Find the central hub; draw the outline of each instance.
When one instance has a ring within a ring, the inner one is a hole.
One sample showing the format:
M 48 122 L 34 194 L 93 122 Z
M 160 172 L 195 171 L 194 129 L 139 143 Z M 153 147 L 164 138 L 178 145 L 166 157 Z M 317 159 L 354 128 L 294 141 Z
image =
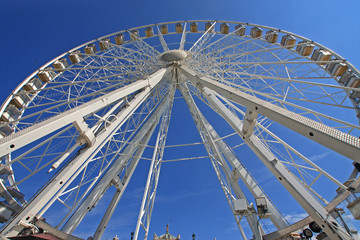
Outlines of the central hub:
M 182 50 L 169 50 L 160 55 L 159 59 L 165 62 L 176 62 L 184 60 L 188 55 L 188 53 L 186 51 Z

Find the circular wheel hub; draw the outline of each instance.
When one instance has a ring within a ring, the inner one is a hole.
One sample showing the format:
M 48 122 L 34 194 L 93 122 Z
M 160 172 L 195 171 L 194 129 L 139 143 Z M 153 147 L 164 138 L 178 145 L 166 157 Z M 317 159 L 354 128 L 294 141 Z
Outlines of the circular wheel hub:
M 182 50 L 170 50 L 165 52 L 161 55 L 160 55 L 159 59 L 166 62 L 172 62 L 181 61 L 185 59 L 188 55 L 186 51 Z

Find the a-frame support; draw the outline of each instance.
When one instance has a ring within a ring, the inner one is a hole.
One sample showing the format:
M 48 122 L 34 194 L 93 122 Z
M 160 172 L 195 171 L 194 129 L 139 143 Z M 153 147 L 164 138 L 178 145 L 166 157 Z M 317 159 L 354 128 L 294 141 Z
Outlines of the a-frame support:
M 247 205 L 249 205 L 245 196 L 245 195 L 237 183 L 232 180 L 232 172 L 228 166 L 221 151 L 215 143 L 215 141 L 209 131 L 211 127 L 207 120 L 206 120 L 197 107 L 188 90 L 183 83 L 179 83 L 179 88 L 189 108 L 199 132 L 201 137 L 204 142 L 207 151 L 219 181 L 227 199 L 240 231 L 244 239 L 247 239 L 243 231 L 242 227 L 240 223 L 242 216 L 236 213 L 234 205 L 234 198 L 231 193 L 232 189 L 235 194 L 236 199 L 242 199 L 246 201 Z M 253 233 L 256 239 L 262 239 L 263 231 L 260 224 L 258 224 L 257 213 L 249 211 L 246 218 Z
M 269 148 L 262 144 L 258 137 L 253 134 L 249 137 L 246 137 L 242 130 L 243 128 L 243 122 L 228 109 L 212 92 L 208 87 L 212 87 L 221 92 L 228 92 L 230 91 L 227 86 L 222 86 L 222 84 L 210 79 L 200 78 L 187 70 L 181 70 L 192 82 L 195 86 L 199 87 L 206 98 L 216 109 L 220 115 L 224 118 L 243 139 L 245 142 L 260 159 L 263 163 L 273 174 L 287 190 L 308 213 L 331 239 L 352 239 L 350 235 L 336 221 L 325 209 L 308 191 L 296 177 L 287 170 L 287 169 L 272 153 Z M 232 98 L 234 101 L 239 100 L 239 104 L 250 107 L 246 105 L 249 100 L 240 101 L 238 98 Z M 250 100 L 257 101 L 253 96 Z M 270 107 L 267 111 L 271 111 Z
M 175 91 L 175 87 L 176 86 L 172 85 L 169 98 L 169 104 L 167 105 L 163 115 L 162 116 L 155 146 L 146 184 L 145 189 L 143 196 L 138 218 L 134 234 L 134 240 L 137 240 L 140 229 L 141 226 L 145 232 L 144 236 L 144 240 L 146 240 L 148 236 L 151 218 L 153 208 L 155 200 L 158 183 L 161 167 L 167 134 L 171 116 Z

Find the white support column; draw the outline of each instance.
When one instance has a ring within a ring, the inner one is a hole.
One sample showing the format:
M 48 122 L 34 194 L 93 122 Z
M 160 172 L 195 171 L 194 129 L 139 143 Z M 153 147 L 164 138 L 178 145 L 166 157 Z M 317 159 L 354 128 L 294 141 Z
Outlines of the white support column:
M 60 188 L 56 194 L 52 196 L 46 204 L 38 214 L 37 212 L 37 217 L 42 216 L 47 210 L 58 198 L 62 193 L 68 186 L 87 165 L 87 163 L 91 161 L 93 157 L 97 154 L 106 143 L 127 120 L 134 112 L 146 99 L 150 93 L 150 89 L 147 89 L 139 93 L 135 96 L 131 100 L 128 105 L 119 112 L 116 117 L 117 117 L 115 121 L 111 122 L 110 127 L 105 128 L 100 132 L 98 132 L 96 137 L 97 141 L 101 140 L 99 144 L 96 142 L 95 143 L 99 148 L 94 148 L 94 152 L 91 152 L 88 148 L 93 146 L 87 146 L 87 149 L 82 150 L 87 152 L 82 156 L 78 155 L 73 161 L 79 158 L 83 158 L 84 164 L 77 170 L 75 170 L 75 174 L 71 175 L 68 179 L 64 178 L 65 184 Z
M 175 92 L 175 86 L 172 86 L 169 98 L 170 99 L 165 111 L 162 117 L 158 134 L 150 167 L 141 205 L 137 222 L 134 234 L 134 240 L 137 240 L 139 232 L 141 225 L 144 229 L 144 240 L 147 240 L 150 224 L 152 212 L 155 200 L 158 183 L 161 167 L 163 156 L 167 135 L 172 109 Z
M 147 89 L 139 93 L 130 101 L 128 106 L 120 111 L 117 116 L 117 119 L 111 123 L 109 127 L 102 129 L 104 130 L 97 134 L 96 142 L 100 140 L 99 144 L 95 142 L 95 145 L 99 147 L 94 149 L 92 153 L 89 149 L 83 149 L 87 152 L 82 156 L 78 155 L 77 157 L 83 159 L 84 163 L 76 172 L 67 179 L 66 177 L 63 181 L 67 181 L 52 198 L 48 202 L 37 216 L 40 217 L 57 199 L 61 194 L 68 186 L 87 165 L 87 163 L 91 161 L 93 157 L 97 154 L 106 143 L 127 120 L 135 111 L 148 97 L 151 91 L 148 87 Z M 73 161 L 77 159 L 75 158 Z
M 218 147 L 232 166 L 232 176 L 237 182 L 236 178 L 241 178 L 242 182 L 246 185 L 249 190 L 254 197 L 255 198 L 263 197 L 267 200 L 268 211 L 271 213 L 270 218 L 273 223 L 277 229 L 287 228 L 288 224 L 281 214 L 278 211 L 268 197 L 263 191 L 247 169 L 242 165 L 240 161 L 227 145 L 220 137 L 210 124 L 207 125 L 209 133 L 213 136 L 211 137 L 216 140 L 215 142 Z
M 154 118 L 154 123 L 150 122 L 148 124 L 152 126 L 148 131 L 145 136 L 142 136 L 142 141 L 138 144 L 139 148 L 134 155 L 134 158 L 129 166 L 123 179 L 119 179 L 117 190 L 103 217 L 94 234 L 93 240 L 99 240 L 102 236 L 121 198 L 132 176 L 147 145 L 155 129 L 157 123 Z M 112 171 L 108 174 L 112 177 L 120 171 Z M 94 200 L 91 196 L 87 199 Z M 104 176 L 109 182 L 108 177 Z M 92 191 L 96 193 L 96 190 Z M 98 185 L 103 185 L 102 183 Z M 130 157 L 126 157 L 127 159 Z
M 97 228 L 93 237 L 94 240 L 99 240 L 105 231 L 106 228 L 108 223 L 114 212 L 122 196 L 122 191 L 119 189 L 117 189 L 110 203 L 107 208 L 103 217 L 101 220 L 101 221 Z
M 259 140 L 257 136 L 253 135 L 248 138 L 246 138 L 242 131 L 243 124 L 241 120 L 236 116 L 217 99 L 210 89 L 203 87 L 202 89 L 205 96 L 210 103 L 216 108 L 218 112 L 233 128 L 243 139 L 245 142 L 260 159 L 263 163 L 273 174 L 288 191 L 318 224 L 329 237 L 331 239 L 352 239 L 352 238 L 341 225 L 336 222 L 336 221 L 325 209 L 307 190 L 295 176 L 279 161 L 276 158 L 268 148 Z
M 130 116 L 146 99 L 149 95 L 154 84 L 147 84 L 148 87 L 134 97 L 128 106 L 120 112 L 117 119 L 103 132 L 97 136 L 94 144 L 85 148 L 66 166 L 34 197 L 1 231 L 1 235 L 5 236 L 9 236 L 14 233 L 9 232 L 21 221 L 27 223 L 31 222 L 34 217 L 36 217 L 39 212 L 45 210 L 42 208 L 48 208 L 57 198 L 71 183 L 86 166 L 89 161 L 97 154 L 104 145 L 126 121 Z M 146 81 L 149 82 L 153 82 L 154 78 L 156 79 L 155 83 L 158 83 L 162 78 L 166 70 L 162 70 L 160 75 L 159 72 L 151 78 Z
M 134 157 L 123 178 L 118 183 L 118 189 L 119 193 L 116 198 L 115 194 L 112 202 L 107 211 L 104 215 L 102 220 L 96 229 L 93 239 L 100 239 L 115 209 L 118 202 L 121 198 L 142 155 L 151 136 L 155 128 L 155 123 L 151 121 L 148 126 L 151 126 L 150 130 L 147 128 L 140 132 L 135 138 L 135 140 L 126 147 L 124 151 L 124 157 L 118 158 L 96 185 L 61 229 L 64 232 L 71 234 L 78 226 L 89 211 L 94 207 L 95 207 L 100 200 L 111 185 L 113 180 L 122 169 L 126 167 L 126 163 L 132 155 Z M 135 151 L 137 146 L 141 146 Z M 144 139 L 141 141 L 138 139 Z
M 166 69 L 161 69 L 147 78 L 149 79 L 140 80 L 121 88 L 113 91 L 81 105 L 46 120 L 42 122 L 15 133 L 10 136 L 0 140 L 0 156 L 6 155 L 51 133 L 63 127 L 81 119 L 85 116 L 95 112 L 135 92 L 142 89 L 149 88 L 153 88 L 162 78 L 166 74 Z
M 232 173 L 218 147 L 215 143 L 215 139 L 211 135 L 208 129 L 212 128 L 208 122 L 197 107 L 193 99 L 190 94 L 188 89 L 185 88 L 184 84 L 180 84 L 179 88 L 189 108 L 197 127 L 200 134 L 204 142 L 209 155 L 211 158 L 214 169 L 217 175 L 224 192 L 237 223 L 240 230 L 243 235 L 243 233 L 242 228 L 240 224 L 240 220 L 237 215 L 238 215 L 235 211 L 233 204 L 234 199 L 230 199 L 227 192 L 232 190 L 225 188 L 224 180 L 226 179 L 228 185 L 230 185 L 236 196 L 236 199 L 244 199 L 248 207 L 249 205 L 245 195 L 236 181 L 233 181 Z M 246 218 L 253 233 L 256 239 L 261 240 L 264 232 L 261 226 L 258 222 L 256 213 L 249 211 Z M 219 168 L 219 164 L 225 174 L 225 178 L 223 181 L 222 174 Z M 242 236 L 246 239 L 246 236 Z
M 118 158 L 89 194 L 63 227 L 62 228 L 63 232 L 72 233 L 76 228 L 85 216 L 88 211 L 92 209 L 101 198 L 105 192 L 106 188 L 109 184 L 116 176 L 125 165 L 132 155 L 133 157 L 134 152 L 138 146 L 141 146 L 138 151 L 135 155 L 140 157 L 142 153 L 145 149 L 144 145 L 145 146 L 153 131 L 153 127 L 157 122 L 164 110 L 164 105 L 166 105 L 167 100 L 163 100 L 159 105 L 155 111 L 148 120 L 146 124 L 142 127 L 131 142 L 125 149 L 123 153 L 123 157 Z M 122 180 L 123 185 L 123 189 L 127 186 L 128 181 L 129 181 L 134 170 L 137 165 L 137 160 L 133 160 L 129 168 L 130 169 Z
M 215 91 L 229 99 L 234 101 L 241 105 L 255 109 L 258 113 L 263 115 L 298 133 L 335 151 L 355 161 L 360 162 L 360 139 L 356 137 L 343 132 L 316 121 L 273 104 L 246 93 L 238 89 L 230 87 L 206 77 L 198 77 L 195 73 L 188 69 L 182 67 L 182 73 L 192 81 L 194 85 L 196 85 L 201 88 L 203 87 L 207 87 Z
M 152 160 L 150 166 L 148 175 L 142 200 L 140 208 L 137 222 L 134 233 L 134 240 L 137 240 L 140 229 L 140 226 L 142 226 L 145 232 L 144 239 L 145 240 L 147 239 L 148 229 L 146 228 L 147 220 L 151 220 L 148 217 L 149 211 L 149 207 L 155 198 L 156 191 L 158 182 L 156 180 L 159 175 L 161 167 L 161 159 L 156 158 L 157 154 L 157 151 L 162 150 L 159 147 L 159 142 L 161 137 L 163 137 L 159 131 L 157 138 L 155 147 Z
M 255 124 L 277 141 L 292 152 L 318 171 L 341 188 L 345 190 L 349 187 L 344 186 L 341 182 L 322 169 L 299 152 L 291 146 L 288 144 L 282 139 L 276 135 L 264 126 L 261 124 L 257 123 Z M 241 114 L 245 116 L 245 115 L 242 110 L 241 110 L 236 106 L 232 103 L 220 95 L 219 95 L 215 93 L 217 97 L 221 98 L 227 105 L 234 109 Z

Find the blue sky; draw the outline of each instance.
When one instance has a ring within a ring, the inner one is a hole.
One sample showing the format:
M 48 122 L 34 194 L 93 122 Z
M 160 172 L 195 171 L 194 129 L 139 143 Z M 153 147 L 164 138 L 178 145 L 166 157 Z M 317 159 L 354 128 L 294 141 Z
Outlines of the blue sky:
M 230 1 L 196 1 L 192 0 L 176 1 L 167 0 L 155 1 L 128 0 L 75 1 L 6 1 L 0 1 L 0 45 L 2 49 L 0 53 L 0 102 L 4 101 L 14 88 L 26 77 L 38 68 L 55 57 L 85 42 L 113 32 L 147 24 L 168 21 L 206 19 L 240 21 L 275 27 L 301 35 L 328 47 L 341 55 L 356 67 L 360 69 L 360 50 L 358 40 L 360 36 L 360 4 L 357 0 L 337 1 L 332 0 L 302 1 L 261 1 L 257 0 L 251 1 L 236 0 Z M 181 234 L 182 239 L 190 239 L 193 232 L 197 233 L 198 239 L 220 239 L 238 238 L 238 232 L 209 160 L 196 160 L 198 161 L 163 164 L 161 181 L 149 236 L 155 232 L 159 235 L 165 232 L 166 223 L 170 223 L 170 232 L 175 235 Z M 136 181 L 132 181 L 113 218 L 113 223 L 105 234 L 104 239 L 111 238 L 116 234 L 122 239 L 130 239 L 130 233 L 134 229 L 148 167 L 148 163 L 142 162 L 136 173 Z M 191 121 L 189 112 L 184 112 L 171 120 L 169 143 L 179 143 L 187 141 L 187 132 L 195 132 L 195 128 Z M 84 237 L 90 236 L 95 229 L 91 219 L 80 226 L 77 235 Z M 308 156 L 320 161 L 328 155 L 326 149 L 308 151 Z M 99 204 L 99 208 L 92 211 L 90 218 L 98 219 L 106 202 L 111 200 L 111 196 L 107 196 Z M 288 214 L 298 214 L 297 210 L 292 211 L 293 200 L 288 199 L 285 207 Z M 264 183 L 264 188 L 272 188 L 265 171 L 260 182 Z M 175 100 L 175 107 L 182 108 L 181 100 Z M 200 142 L 200 137 L 192 134 L 193 142 Z M 199 155 L 204 155 L 205 151 L 198 150 Z M 183 131 L 175 131 L 180 125 Z M 336 167 L 335 163 L 330 165 L 332 169 Z

